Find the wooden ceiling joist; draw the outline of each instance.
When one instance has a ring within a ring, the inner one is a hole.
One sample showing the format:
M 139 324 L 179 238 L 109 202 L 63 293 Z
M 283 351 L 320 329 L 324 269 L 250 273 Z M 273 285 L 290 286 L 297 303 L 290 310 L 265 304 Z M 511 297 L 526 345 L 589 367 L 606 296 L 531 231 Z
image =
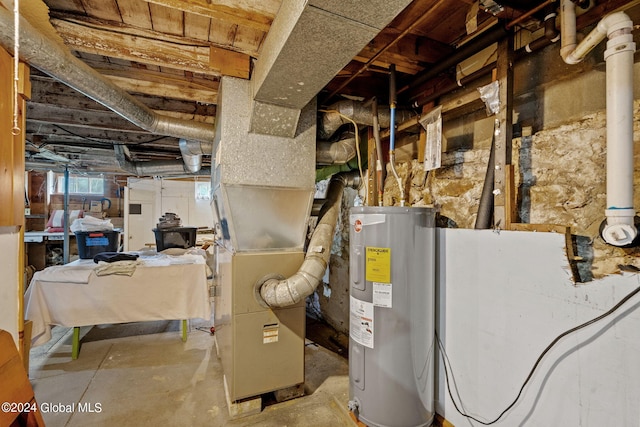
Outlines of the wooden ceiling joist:
M 83 52 L 160 66 L 219 76 L 223 74 L 243 78 L 249 78 L 250 57 L 246 54 L 219 47 L 215 48 L 216 55 L 211 55 L 211 45 L 207 42 L 200 42 L 169 40 L 170 36 L 160 34 L 156 37 L 150 37 L 142 36 L 139 32 L 130 33 L 124 31 L 122 25 L 95 23 L 89 25 L 85 22 L 76 20 L 51 18 L 51 22 L 68 46 L 72 49 Z M 227 67 L 227 63 L 233 63 L 234 67 Z

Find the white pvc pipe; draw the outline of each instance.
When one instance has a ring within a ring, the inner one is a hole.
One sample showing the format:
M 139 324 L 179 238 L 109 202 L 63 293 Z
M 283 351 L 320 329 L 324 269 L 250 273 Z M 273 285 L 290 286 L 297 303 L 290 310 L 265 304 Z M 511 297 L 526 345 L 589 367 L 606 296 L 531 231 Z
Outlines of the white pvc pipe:
M 575 4 L 570 0 L 561 0 L 561 12 L 560 16 L 561 22 L 561 48 L 560 53 L 562 58 L 566 61 L 569 54 L 575 50 L 576 44 L 576 19 Z
M 561 35 L 562 39 L 561 56 L 566 63 L 575 64 L 583 60 L 585 56 L 603 40 L 608 37 L 607 48 L 604 55 L 606 63 L 607 150 L 607 195 L 606 224 L 601 234 L 607 243 L 617 246 L 624 246 L 632 243 L 638 233 L 634 223 L 635 213 L 633 195 L 634 166 L 633 161 L 633 70 L 635 46 L 632 35 L 633 23 L 625 13 L 619 12 L 605 16 L 580 44 L 576 44 L 576 21 L 575 6 L 571 0 L 561 0 Z
M 634 192 L 633 185 L 634 177 L 633 122 L 633 69 L 635 46 L 631 32 L 632 24 L 629 19 L 628 31 L 618 29 L 609 32 L 609 39 L 604 56 L 606 64 L 607 146 L 607 207 L 606 212 L 607 224 L 603 231 L 603 236 L 608 243 L 618 246 L 622 246 L 631 243 L 637 235 L 637 230 L 634 224 L 635 211 L 634 206 Z

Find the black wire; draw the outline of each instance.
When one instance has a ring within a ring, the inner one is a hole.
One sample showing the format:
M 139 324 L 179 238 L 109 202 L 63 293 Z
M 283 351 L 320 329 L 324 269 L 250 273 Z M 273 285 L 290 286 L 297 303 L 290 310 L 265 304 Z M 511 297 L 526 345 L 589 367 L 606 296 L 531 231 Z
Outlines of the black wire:
M 557 336 L 544 350 L 537 359 L 521 387 L 515 399 L 502 411 L 498 417 L 491 421 L 483 421 L 462 411 L 458 406 L 454 398 L 451 390 L 448 371 L 451 369 L 451 364 L 441 341 L 436 331 L 435 336 L 441 352 L 443 362 L 448 394 L 455 408 L 460 415 L 484 425 L 492 425 L 501 419 L 509 410 L 513 408 L 521 396 L 524 389 L 532 377 L 538 366 L 544 357 L 561 339 L 570 334 L 597 322 L 610 315 L 616 311 L 631 298 L 640 292 L 640 286 L 627 295 L 608 311 L 599 316 L 564 332 Z M 455 386 L 455 378 L 451 371 L 451 377 Z

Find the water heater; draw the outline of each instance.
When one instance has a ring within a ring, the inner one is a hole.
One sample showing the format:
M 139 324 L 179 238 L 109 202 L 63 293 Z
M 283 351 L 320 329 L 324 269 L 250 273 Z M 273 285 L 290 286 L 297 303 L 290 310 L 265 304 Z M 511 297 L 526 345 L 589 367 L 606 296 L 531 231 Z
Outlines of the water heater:
M 431 426 L 434 415 L 434 279 L 435 213 L 433 209 L 421 207 L 353 207 L 350 213 L 350 346 L 349 350 L 350 398 L 349 405 L 360 421 L 369 426 Z

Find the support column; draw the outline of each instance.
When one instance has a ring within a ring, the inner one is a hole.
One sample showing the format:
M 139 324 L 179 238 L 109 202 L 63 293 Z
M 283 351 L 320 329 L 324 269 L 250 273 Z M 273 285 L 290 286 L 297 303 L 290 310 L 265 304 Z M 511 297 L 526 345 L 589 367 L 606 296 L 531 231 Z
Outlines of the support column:
M 4 258 L 0 265 L 0 273 L 6 280 L 0 283 L 2 299 L 0 303 L 0 328 L 7 329 L 12 334 L 22 358 L 29 357 L 24 352 L 24 326 L 23 305 L 24 283 L 24 199 L 25 150 L 24 145 L 26 121 L 26 101 L 30 96 L 29 67 L 22 63 L 19 67 L 18 102 L 18 123 L 19 131 L 14 136 L 14 112 L 15 108 L 14 87 L 14 64 L 12 56 L 5 50 L 0 48 L 0 205 L 0 232 L 3 244 L 17 249 L 16 253 Z
M 515 219 L 511 217 L 511 209 L 507 199 L 512 197 L 511 191 L 507 192 L 508 170 L 508 166 L 511 165 L 512 137 L 513 91 L 513 38 L 510 34 L 498 43 L 497 70 L 497 79 L 499 83 L 499 94 L 500 108 L 495 118 L 500 122 L 495 137 L 495 164 L 494 187 L 494 225 L 496 229 L 509 229 L 510 225 Z

